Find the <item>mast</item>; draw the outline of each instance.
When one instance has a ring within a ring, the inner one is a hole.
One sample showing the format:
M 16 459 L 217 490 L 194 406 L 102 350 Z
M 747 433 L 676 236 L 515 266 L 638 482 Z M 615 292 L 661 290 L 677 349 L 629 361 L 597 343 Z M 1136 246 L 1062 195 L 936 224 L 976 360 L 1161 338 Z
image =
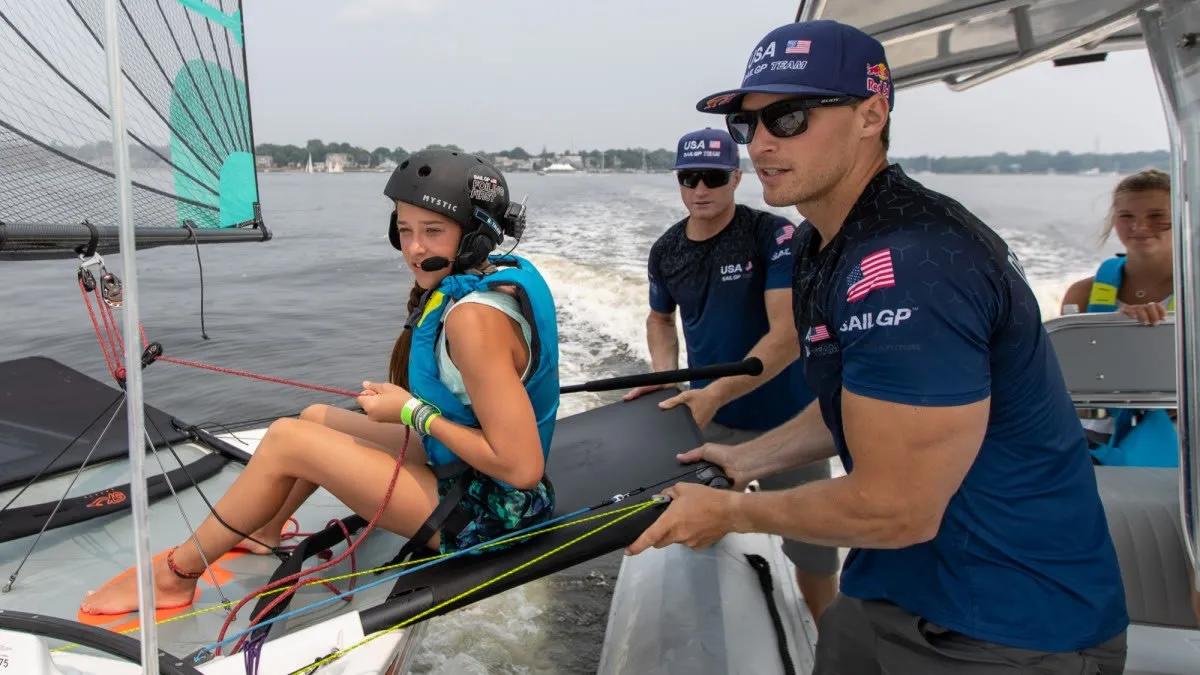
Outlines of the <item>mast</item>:
M 125 124 L 117 6 L 116 0 L 105 0 L 105 48 L 109 89 L 115 176 L 123 275 L 123 331 L 125 347 L 127 407 L 127 430 L 131 468 L 130 493 L 139 598 L 141 658 L 145 675 L 159 675 L 158 643 L 155 622 L 155 606 L 149 541 L 148 510 L 144 464 L 145 442 L 138 303 L 138 290 L 136 266 L 136 246 L 131 215 L 132 203 L 129 156 Z

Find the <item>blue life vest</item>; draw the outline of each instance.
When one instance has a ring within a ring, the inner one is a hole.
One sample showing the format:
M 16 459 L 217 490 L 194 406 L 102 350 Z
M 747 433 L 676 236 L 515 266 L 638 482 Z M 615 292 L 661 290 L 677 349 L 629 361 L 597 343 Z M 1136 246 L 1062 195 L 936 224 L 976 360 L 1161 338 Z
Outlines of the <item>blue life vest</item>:
M 1179 467 L 1179 441 L 1175 425 L 1165 409 L 1118 409 L 1111 412 L 1115 428 L 1107 442 L 1091 451 L 1097 462 L 1106 465 L 1162 467 Z M 1113 312 L 1118 310 L 1118 296 L 1123 277 L 1124 256 L 1116 256 L 1103 262 L 1094 277 L 1087 307 L 1088 312 Z M 1176 309 L 1173 295 L 1168 304 L 1168 311 Z M 1139 422 L 1134 425 L 1135 416 Z
M 408 367 L 409 388 L 413 395 L 438 408 L 445 419 L 461 425 L 478 428 L 480 424 L 471 406 L 463 404 L 440 379 L 436 347 L 450 300 L 459 300 L 475 290 L 489 290 L 502 285 L 514 286 L 521 311 L 530 325 L 531 332 L 528 375 L 524 387 L 530 398 L 536 419 L 544 458 L 548 459 L 559 403 L 558 332 L 556 310 L 551 292 L 543 277 L 530 262 L 518 256 L 489 256 L 492 264 L 515 260 L 517 267 L 502 267 L 488 275 L 462 274 L 446 276 L 437 287 L 426 293 L 418 310 L 420 314 L 414 325 Z M 438 466 L 447 469 L 464 463 L 445 444 L 430 435 L 423 438 L 423 445 L 428 462 L 439 476 Z

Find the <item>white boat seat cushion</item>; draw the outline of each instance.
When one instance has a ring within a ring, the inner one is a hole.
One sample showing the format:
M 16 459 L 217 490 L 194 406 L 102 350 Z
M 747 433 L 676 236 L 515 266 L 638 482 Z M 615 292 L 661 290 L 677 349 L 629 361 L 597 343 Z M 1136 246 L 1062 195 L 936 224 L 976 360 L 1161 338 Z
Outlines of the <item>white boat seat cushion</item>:
M 1178 469 L 1098 465 L 1096 469 L 1097 480 L 1119 559 L 1131 623 L 1179 627 L 1197 627 L 1191 610 L 1189 588 L 1191 578 L 1182 530 L 1178 494 Z

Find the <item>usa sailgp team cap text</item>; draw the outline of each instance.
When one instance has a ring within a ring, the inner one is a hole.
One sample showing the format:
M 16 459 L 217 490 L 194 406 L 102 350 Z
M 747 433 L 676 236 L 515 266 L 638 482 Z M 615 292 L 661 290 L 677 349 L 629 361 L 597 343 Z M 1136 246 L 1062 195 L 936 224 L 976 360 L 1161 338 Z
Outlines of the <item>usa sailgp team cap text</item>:
M 892 111 L 895 107 L 893 86 L 883 46 L 877 39 L 855 27 L 831 20 L 814 20 L 783 25 L 771 31 L 755 47 L 747 63 L 741 87 L 712 94 L 697 102 L 697 111 L 709 113 L 724 114 L 740 111 L 742 98 L 747 92 L 823 96 L 849 95 L 866 99 L 878 93 L 884 95 Z
M 737 147 L 727 130 L 706 128 L 686 134 L 679 140 L 677 150 L 677 159 L 673 169 L 716 169 L 731 170 L 740 168 L 740 160 Z

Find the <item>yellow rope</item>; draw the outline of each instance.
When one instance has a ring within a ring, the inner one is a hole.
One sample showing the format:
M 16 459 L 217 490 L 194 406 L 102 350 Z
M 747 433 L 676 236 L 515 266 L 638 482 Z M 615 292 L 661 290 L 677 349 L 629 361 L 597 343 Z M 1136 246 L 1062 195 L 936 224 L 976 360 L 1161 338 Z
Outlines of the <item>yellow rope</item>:
M 497 546 L 515 538 L 527 538 L 603 518 L 609 518 L 636 509 L 652 502 L 634 504 L 602 513 L 584 517 L 554 526 L 518 535 L 502 537 L 481 546 L 481 550 Z M 320 580 L 313 580 L 313 583 L 334 582 L 348 579 L 359 576 L 381 572 L 403 567 L 424 564 L 454 555 L 452 552 L 419 559 L 355 572 Z M 229 601 L 154 622 L 158 626 L 197 616 L 236 605 L 240 601 Z M 285 592 L 291 587 L 284 586 L 254 595 L 255 599 Z M 79 646 L 76 642 L 49 650 L 53 653 L 70 650 Z M 118 632 L 118 634 L 128 634 L 141 630 L 139 625 Z
M 657 499 L 624 508 L 629 512 L 589 531 L 557 547 L 502 574 L 480 584 L 460 594 L 387 629 L 376 633 L 343 650 L 289 673 L 289 675 L 299 675 L 326 664 L 391 632 L 404 627 L 442 608 L 545 559 L 579 542 L 596 533 L 659 503 Z

